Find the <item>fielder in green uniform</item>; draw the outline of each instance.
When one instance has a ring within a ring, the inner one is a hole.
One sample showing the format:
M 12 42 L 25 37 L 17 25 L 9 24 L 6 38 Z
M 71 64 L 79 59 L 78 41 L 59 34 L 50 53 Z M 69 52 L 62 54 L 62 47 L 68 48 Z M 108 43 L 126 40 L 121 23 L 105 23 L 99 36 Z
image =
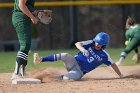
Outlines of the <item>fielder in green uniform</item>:
M 16 31 L 20 46 L 20 48 L 17 54 L 16 59 L 16 63 L 15 70 L 13 74 L 12 79 L 21 78 L 25 77 L 24 76 L 25 70 L 25 68 L 27 64 L 28 57 L 28 53 L 30 49 L 31 45 L 31 24 L 34 23 L 32 24 L 37 24 L 38 20 L 38 19 L 33 16 L 33 14 L 31 13 L 35 11 L 34 6 L 35 0 L 15 0 L 13 13 L 12 16 L 12 22 L 14 27 Z
M 129 17 L 126 21 L 126 31 L 125 35 L 127 40 L 129 40 L 125 48 L 121 54 L 120 57 L 119 61 L 115 64 L 120 65 L 127 55 L 133 50 L 134 50 L 138 58 L 137 57 L 137 61 L 140 61 L 140 56 L 138 52 L 138 47 L 140 44 L 140 26 L 138 23 L 137 25 L 134 19 Z

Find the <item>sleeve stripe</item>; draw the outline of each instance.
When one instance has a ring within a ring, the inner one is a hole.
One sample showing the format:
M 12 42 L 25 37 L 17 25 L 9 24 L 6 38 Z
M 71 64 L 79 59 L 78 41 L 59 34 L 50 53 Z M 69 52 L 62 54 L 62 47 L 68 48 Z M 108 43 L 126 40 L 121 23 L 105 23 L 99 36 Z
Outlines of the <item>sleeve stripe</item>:
M 93 43 L 93 41 L 92 40 L 88 40 L 86 41 L 82 41 L 80 42 L 84 45 L 87 45 Z
M 109 54 L 104 50 L 103 51 L 107 54 L 108 58 L 108 61 L 111 62 L 112 65 L 114 62 L 111 58 Z

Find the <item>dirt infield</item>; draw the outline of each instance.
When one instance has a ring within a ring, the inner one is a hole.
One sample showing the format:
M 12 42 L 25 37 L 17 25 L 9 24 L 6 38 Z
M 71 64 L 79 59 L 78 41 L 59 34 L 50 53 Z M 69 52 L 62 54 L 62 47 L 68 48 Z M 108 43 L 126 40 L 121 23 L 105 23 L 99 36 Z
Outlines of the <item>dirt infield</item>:
M 98 68 L 91 72 L 87 74 L 79 81 L 60 81 L 58 80 L 58 76 L 61 74 L 63 74 L 67 71 L 63 69 L 50 68 L 44 69 L 43 69 L 36 71 L 28 72 L 29 76 L 31 77 L 38 78 L 42 80 L 42 84 L 28 84 L 12 85 L 11 83 L 10 76 L 11 78 L 11 73 L 1 73 L 0 76 L 0 93 L 140 93 L 140 66 L 121 66 L 120 68 L 123 73 L 129 77 L 123 79 L 119 79 L 118 77 L 110 67 L 102 67 Z

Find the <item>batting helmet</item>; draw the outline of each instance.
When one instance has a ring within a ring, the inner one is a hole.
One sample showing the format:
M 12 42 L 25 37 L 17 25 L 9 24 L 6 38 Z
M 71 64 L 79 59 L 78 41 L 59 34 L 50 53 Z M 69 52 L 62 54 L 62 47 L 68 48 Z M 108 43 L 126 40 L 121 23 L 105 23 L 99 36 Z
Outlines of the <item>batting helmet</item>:
M 98 33 L 95 37 L 94 39 L 93 37 L 93 40 L 94 42 L 99 44 L 103 46 L 104 46 L 108 45 L 109 41 L 109 35 L 103 32 Z

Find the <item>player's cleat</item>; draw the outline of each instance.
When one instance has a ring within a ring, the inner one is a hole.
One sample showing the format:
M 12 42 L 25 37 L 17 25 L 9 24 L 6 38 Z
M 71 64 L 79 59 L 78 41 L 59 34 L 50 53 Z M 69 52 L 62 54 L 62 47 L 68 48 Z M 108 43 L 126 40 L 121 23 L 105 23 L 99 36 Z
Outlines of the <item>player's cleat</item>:
M 12 80 L 15 79 L 26 78 L 27 76 L 26 77 L 27 74 L 25 72 L 25 66 L 21 65 L 18 67 L 18 63 L 16 61 L 16 67 L 14 72 L 11 78 Z
M 58 80 L 63 80 L 63 76 L 65 75 L 62 75 L 58 77 Z
M 134 56 L 133 54 L 132 60 L 135 61 L 137 60 L 137 54 L 135 54 Z
M 140 54 L 138 54 L 136 62 L 139 63 L 140 63 Z
M 135 54 L 132 58 L 132 60 L 137 62 L 138 64 L 140 61 L 140 54 Z
M 38 54 L 39 53 L 34 53 L 33 58 L 34 56 L 34 64 L 40 64 L 42 59 Z
M 61 75 L 61 77 L 60 75 L 58 79 L 61 80 L 70 80 L 69 77 L 65 76 L 66 75 Z
M 11 78 L 12 80 L 16 79 L 20 79 L 24 77 L 20 74 L 13 73 L 12 77 Z
M 11 79 L 11 80 L 18 79 L 28 78 L 28 76 L 24 71 L 24 75 L 23 76 L 20 72 L 19 74 L 13 73 Z

